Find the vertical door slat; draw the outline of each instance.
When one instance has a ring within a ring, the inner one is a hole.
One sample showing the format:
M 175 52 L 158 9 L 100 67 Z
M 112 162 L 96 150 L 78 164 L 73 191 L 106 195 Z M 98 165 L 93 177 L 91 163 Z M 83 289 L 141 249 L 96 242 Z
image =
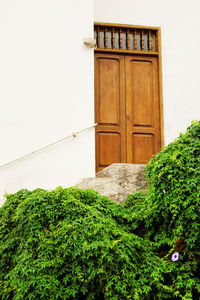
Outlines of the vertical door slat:
M 142 50 L 144 50 L 144 31 L 142 29 Z
M 137 32 L 138 31 L 134 30 L 134 50 L 137 50 Z
M 107 27 L 105 27 L 105 48 L 108 48 L 108 38 Z
M 152 41 L 151 32 L 149 29 L 148 38 L 148 46 L 149 50 L 152 50 Z
M 130 47 L 130 36 L 129 35 L 130 31 L 131 30 L 127 29 L 126 36 L 127 36 L 126 41 L 127 39 L 127 48 L 129 51 Z
M 158 32 L 156 30 L 155 39 L 155 50 L 158 51 Z
M 113 26 L 112 31 L 112 46 L 114 50 L 115 48 L 115 29 Z
M 120 27 L 120 49 L 122 49 L 122 29 Z
M 97 46 L 100 47 L 100 27 L 98 27 L 97 30 Z

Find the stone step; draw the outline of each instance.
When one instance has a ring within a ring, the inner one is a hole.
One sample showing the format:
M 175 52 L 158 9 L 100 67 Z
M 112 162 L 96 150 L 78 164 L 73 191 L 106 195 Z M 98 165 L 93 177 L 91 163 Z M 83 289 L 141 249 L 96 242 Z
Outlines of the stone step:
M 121 203 L 124 202 L 128 194 L 141 190 L 145 190 L 147 187 L 147 183 L 145 177 L 145 165 L 138 164 L 114 163 L 96 174 L 96 178 L 90 178 L 84 179 L 75 186 L 82 189 L 93 189 L 97 191 L 102 195 L 106 196 L 113 201 Z

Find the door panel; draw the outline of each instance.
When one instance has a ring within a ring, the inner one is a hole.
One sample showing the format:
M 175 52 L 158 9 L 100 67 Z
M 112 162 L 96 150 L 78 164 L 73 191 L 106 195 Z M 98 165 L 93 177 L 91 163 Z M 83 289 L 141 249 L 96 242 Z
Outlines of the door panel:
M 153 93 L 152 84 L 152 63 L 149 61 L 131 60 L 127 62 L 130 64 L 131 72 L 131 82 L 132 86 L 131 91 L 131 99 L 132 103 L 131 108 L 132 109 L 131 114 L 133 118 L 133 126 L 153 126 L 153 96 L 152 91 Z
M 100 167 L 106 166 L 111 164 L 114 162 L 121 162 L 120 139 L 120 135 L 119 133 L 107 132 L 99 132 L 98 135 L 99 155 L 99 161 Z
M 119 90 L 119 76 L 120 74 L 119 61 L 115 59 L 106 59 L 102 58 L 98 60 L 99 68 L 99 120 L 99 124 L 108 124 L 119 125 L 119 103 L 120 99 Z
M 160 150 L 160 132 L 159 109 L 158 82 L 158 72 L 157 59 L 156 57 L 130 56 L 125 56 L 126 76 L 126 122 L 127 144 L 127 163 L 147 163 L 153 154 L 154 154 Z
M 155 155 L 155 144 L 154 135 L 150 134 L 145 134 L 136 133 L 132 134 L 132 145 L 133 161 L 138 161 L 142 164 L 145 164 L 151 158 L 154 153 Z
M 125 122 L 125 94 L 124 61 L 124 55 L 98 54 L 97 52 L 95 55 L 95 122 L 98 124 L 96 128 L 96 170 L 97 172 L 114 162 L 126 162 L 126 145 Z

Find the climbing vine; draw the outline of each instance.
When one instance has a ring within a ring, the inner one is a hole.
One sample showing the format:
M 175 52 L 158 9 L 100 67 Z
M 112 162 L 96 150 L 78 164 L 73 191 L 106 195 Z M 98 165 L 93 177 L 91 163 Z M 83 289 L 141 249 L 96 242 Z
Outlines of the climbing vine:
M 60 187 L 53 191 L 39 189 L 32 191 L 22 190 L 15 194 L 7 195 L 7 199 L 0 211 L 0 299 L 7 299 L 148 299 L 169 299 L 196 300 L 200 298 L 200 167 L 200 122 L 193 122 L 186 132 L 151 159 L 146 168 L 146 172 L 149 183 L 148 191 L 129 195 L 124 205 L 117 204 L 91 190 L 81 190 L 74 188 L 64 189 Z

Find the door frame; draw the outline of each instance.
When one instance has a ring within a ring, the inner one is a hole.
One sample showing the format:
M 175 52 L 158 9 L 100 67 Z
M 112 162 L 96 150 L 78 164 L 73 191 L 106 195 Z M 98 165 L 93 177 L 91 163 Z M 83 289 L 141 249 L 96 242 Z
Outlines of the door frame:
M 159 106 L 160 128 L 161 150 L 165 147 L 164 140 L 164 128 L 163 97 L 162 74 L 162 63 L 161 40 L 161 27 L 155 27 L 132 25 L 118 24 L 112 23 L 94 22 L 94 29 L 97 47 L 96 46 L 95 52 L 108 53 L 113 53 L 133 55 L 141 55 L 158 56 L 158 80 L 159 102 Z M 109 28 L 117 32 L 119 36 L 119 47 L 118 49 L 112 46 L 112 48 L 108 48 L 108 37 L 107 33 Z M 122 36 L 123 32 L 129 32 L 129 31 L 133 32 L 133 49 L 129 50 L 123 48 L 122 43 Z M 154 49 L 150 50 L 144 50 L 144 32 L 148 32 L 150 36 L 151 41 L 151 34 L 155 35 L 154 36 Z M 137 33 L 139 33 L 141 37 L 140 43 L 142 45 L 140 50 L 136 49 L 135 45 L 137 44 Z M 103 48 L 100 42 L 100 32 L 103 32 L 104 47 Z

